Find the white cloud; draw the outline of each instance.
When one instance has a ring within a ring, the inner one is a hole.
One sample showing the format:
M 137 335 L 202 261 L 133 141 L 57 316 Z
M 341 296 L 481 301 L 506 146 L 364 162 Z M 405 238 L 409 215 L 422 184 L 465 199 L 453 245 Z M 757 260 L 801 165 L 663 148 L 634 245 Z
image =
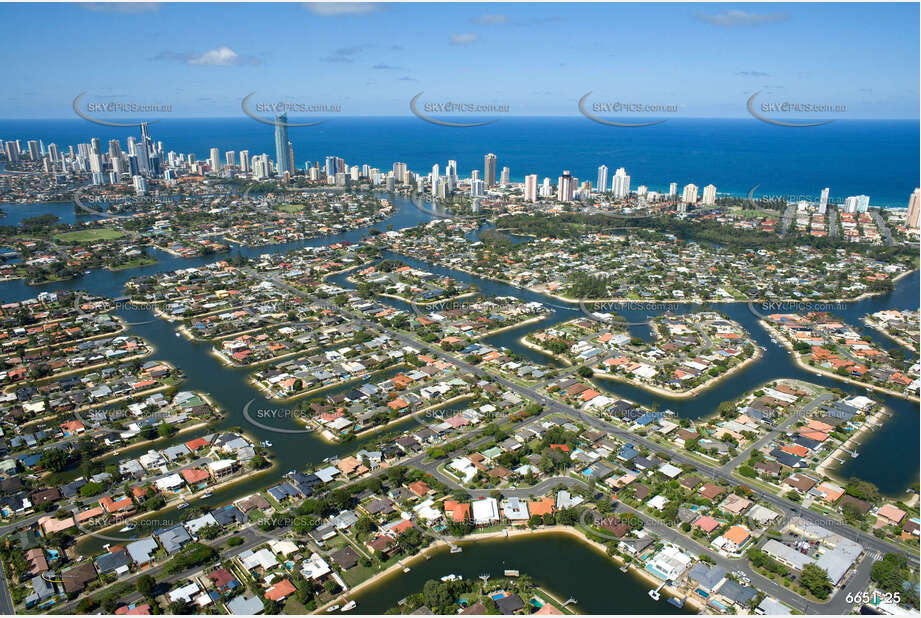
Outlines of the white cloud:
M 505 14 L 494 14 L 486 13 L 474 18 L 471 21 L 478 24 L 487 25 L 499 25 L 508 23 L 510 20 Z
M 240 57 L 232 50 L 226 46 L 216 49 L 207 51 L 200 56 L 188 59 L 188 64 L 192 65 L 213 66 L 232 66 L 240 63 Z
M 308 2 L 303 4 L 311 13 L 321 16 L 332 16 L 351 15 L 366 14 L 378 10 L 378 5 L 366 2 Z
M 784 13 L 771 13 L 767 14 L 753 13 L 736 10 L 731 10 L 726 12 L 708 15 L 702 14 L 696 14 L 697 19 L 713 25 L 724 27 L 745 26 L 750 26 L 771 23 L 776 23 L 785 21 L 789 19 L 788 15 Z
M 469 45 L 474 43 L 479 40 L 479 35 L 474 33 L 452 33 L 450 36 L 450 40 L 451 44 L 456 45 Z
M 257 65 L 262 63 L 256 56 L 241 56 L 228 47 L 223 46 L 216 49 L 210 50 L 201 54 L 186 52 L 165 51 L 158 54 L 153 60 L 174 61 L 196 66 L 226 66 Z

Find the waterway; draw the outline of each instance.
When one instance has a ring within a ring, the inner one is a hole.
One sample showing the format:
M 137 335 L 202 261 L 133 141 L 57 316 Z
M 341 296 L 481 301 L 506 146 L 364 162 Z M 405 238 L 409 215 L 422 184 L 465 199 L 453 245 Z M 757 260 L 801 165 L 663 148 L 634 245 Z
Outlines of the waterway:
M 677 608 L 666 602 L 667 595 L 657 602 L 641 592 L 651 588 L 650 584 L 632 573 L 622 574 L 614 561 L 599 551 L 568 535 L 552 534 L 532 538 L 524 536 L 462 543 L 463 552 L 451 555 L 446 547 L 435 550 L 427 561 L 417 561 L 412 564 L 410 573 L 397 572 L 350 597 L 358 603 L 353 613 L 368 614 L 382 614 L 408 595 L 421 592 L 426 581 L 450 574 L 456 574 L 468 579 L 486 575 L 501 577 L 505 569 L 516 569 L 563 602 L 571 598 L 576 600 L 575 609 L 584 614 L 686 614 L 692 611 Z
M 127 321 L 148 323 L 131 325 L 130 332 L 155 343 L 155 358 L 167 361 L 185 371 L 186 379 L 180 388 L 207 392 L 225 413 L 223 421 L 197 433 L 184 434 L 173 442 L 187 441 L 195 436 L 239 426 L 258 440 L 272 440 L 271 454 L 275 468 L 267 474 L 249 475 L 232 485 L 215 491 L 212 497 L 198 502 L 197 506 L 217 507 L 276 483 L 281 474 L 291 469 L 302 469 L 330 457 L 353 452 L 362 444 L 377 442 L 381 433 L 343 444 L 330 444 L 314 434 L 289 434 L 269 431 L 249 424 L 242 416 L 243 407 L 253 399 L 253 408 L 286 409 L 295 406 L 267 400 L 246 379 L 253 369 L 226 368 L 209 352 L 212 344 L 174 337 L 174 325 L 133 309 L 130 315 L 121 314 Z M 720 402 L 733 399 L 770 380 L 781 377 L 796 378 L 838 388 L 852 394 L 865 394 L 865 389 L 807 372 L 794 365 L 788 352 L 770 339 L 746 304 L 738 303 L 713 305 L 744 326 L 765 350 L 762 359 L 691 399 L 674 400 L 619 382 L 597 380 L 600 387 L 616 396 L 674 411 L 678 416 L 696 419 L 712 414 Z M 894 414 L 881 429 L 864 438 L 859 457 L 845 464 L 839 472 L 843 477 L 856 476 L 876 484 L 885 495 L 901 495 L 917 478 L 919 420 L 918 405 L 905 400 L 874 393 Z M 157 250 L 149 251 L 158 263 L 124 271 L 95 270 L 75 280 L 31 286 L 20 280 L 0 282 L 0 301 L 10 302 L 33 297 L 40 291 L 74 289 L 112 297 L 124 295 L 124 284 L 133 277 L 201 265 L 224 258 L 227 254 L 191 259 L 178 258 Z M 523 334 L 581 315 L 578 307 L 520 288 L 402 256 L 386 254 L 412 265 L 477 285 L 481 291 L 489 295 L 512 296 L 545 304 L 551 311 L 549 316 L 537 323 L 499 333 L 484 340 L 488 344 L 505 347 L 536 362 L 553 365 L 549 358 L 518 343 Z M 846 304 L 838 314 L 857 327 L 862 316 L 885 308 L 918 309 L 919 277 L 917 272 L 900 280 L 893 293 Z M 430 203 L 419 209 L 417 201 L 398 196 L 390 196 L 397 210 L 395 215 L 370 227 L 382 231 L 412 226 L 432 220 Z M 371 228 L 362 228 L 335 235 L 270 246 L 232 248 L 247 257 L 345 241 L 359 242 Z M 73 214 L 73 204 L 24 205 L 32 214 Z M 172 509 L 154 516 L 159 521 L 180 519 L 185 514 Z M 91 538 L 80 546 L 81 553 L 98 550 L 103 541 Z M 624 311 L 628 321 L 642 321 L 650 311 Z M 886 348 L 896 344 L 871 329 L 864 330 Z M 912 465 L 893 465 L 892 454 L 895 450 Z M 275 420 L 281 428 L 299 427 L 292 418 Z M 406 303 L 383 297 L 378 300 L 408 310 Z M 685 305 L 673 310 L 677 313 L 696 311 L 699 306 Z M 639 336 L 648 336 L 648 328 L 640 326 L 631 330 Z M 332 280 L 344 287 L 351 287 L 340 274 Z M 22 205 L 6 204 L 5 209 L 12 214 Z M 397 424 L 387 432 L 407 427 Z

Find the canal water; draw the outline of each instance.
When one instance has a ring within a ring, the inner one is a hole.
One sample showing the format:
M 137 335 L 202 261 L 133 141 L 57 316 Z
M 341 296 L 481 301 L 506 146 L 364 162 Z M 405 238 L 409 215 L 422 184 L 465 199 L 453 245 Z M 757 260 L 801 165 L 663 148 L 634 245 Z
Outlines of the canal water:
M 203 434 L 239 426 L 259 440 L 270 440 L 272 457 L 276 467 L 268 474 L 250 475 L 198 503 L 215 507 L 276 483 L 282 473 L 321 462 L 325 458 L 352 452 L 361 444 L 372 444 L 382 434 L 372 434 L 358 441 L 333 445 L 312 434 L 289 434 L 269 431 L 249 424 L 242 416 L 243 407 L 252 400 L 252 409 L 287 409 L 297 405 L 268 401 L 246 379 L 253 369 L 224 367 L 209 351 L 212 344 L 175 337 L 174 325 L 136 311 L 122 317 L 133 322 L 152 321 L 130 326 L 130 332 L 151 341 L 156 347 L 154 358 L 165 360 L 182 369 L 187 376 L 180 388 L 207 392 L 227 416 L 218 424 L 200 432 Z M 597 380 L 600 387 L 614 395 L 675 412 L 678 416 L 696 419 L 712 414 L 720 402 L 733 399 L 765 382 L 779 377 L 796 378 L 838 388 L 851 394 L 863 394 L 866 390 L 807 372 L 794 366 L 787 351 L 771 341 L 768 335 L 757 323 L 757 318 L 744 303 L 712 305 L 743 325 L 764 350 L 762 359 L 691 399 L 681 400 L 660 397 L 642 389 L 614 381 Z M 839 472 L 842 477 L 856 476 L 876 484 L 884 494 L 898 496 L 918 480 L 918 434 L 921 429 L 917 403 L 874 393 L 894 414 L 882 428 L 864 438 L 859 457 L 846 463 Z M 30 286 L 21 280 L 0 282 L 0 301 L 9 302 L 33 297 L 41 291 L 72 289 L 113 297 L 124 295 L 124 284 L 133 277 L 201 265 L 225 258 L 227 254 L 190 259 L 178 258 L 157 250 L 149 251 L 159 262 L 148 266 L 122 271 L 95 270 L 75 280 Z M 543 295 L 410 258 L 387 253 L 412 265 L 477 285 L 483 293 L 542 302 L 552 313 L 540 322 L 505 331 L 483 340 L 488 344 L 505 347 L 536 362 L 553 365 L 549 358 L 520 344 L 518 340 L 528 332 L 582 315 L 577 305 L 569 305 Z M 846 304 L 844 310 L 835 312 L 852 325 L 860 327 L 862 316 L 885 308 L 918 309 L 919 279 L 917 271 L 899 281 L 893 293 Z M 412 226 L 432 220 L 431 204 L 420 208 L 418 201 L 398 196 L 389 197 L 397 208 L 396 215 L 371 227 L 380 231 Z M 359 242 L 371 228 L 362 228 L 341 234 L 270 246 L 232 248 L 248 257 L 344 241 Z M 24 205 L 32 214 L 73 214 L 73 204 Z M 871 329 L 863 329 L 885 348 L 897 345 Z M 646 320 L 648 311 L 623 311 L 630 322 Z M 178 519 L 184 514 L 173 509 L 155 516 L 157 520 Z M 90 539 L 79 548 L 85 553 L 101 546 L 102 540 Z M 408 304 L 381 296 L 378 300 L 409 311 Z M 910 465 L 892 465 L 892 451 L 898 451 Z M 282 428 L 299 428 L 293 419 L 282 418 L 275 421 Z M 693 312 L 701 307 L 682 304 L 674 313 Z M 638 336 L 649 336 L 648 328 L 640 326 L 631 330 Z M 340 285 L 350 287 L 342 273 L 331 279 Z M 3 204 L 5 210 L 12 213 L 23 205 Z M 190 432 L 173 441 L 186 441 L 195 436 Z M 387 430 L 405 429 L 408 425 L 396 425 Z
M 667 594 L 658 603 L 644 593 L 651 585 L 633 573 L 622 573 L 614 561 L 599 551 L 570 536 L 562 534 L 543 534 L 535 537 L 521 536 L 462 543 L 463 552 L 451 555 L 446 547 L 435 550 L 427 561 L 413 561 L 410 573 L 398 572 L 349 597 L 358 603 L 352 613 L 369 614 L 382 614 L 408 595 L 421 592 L 426 581 L 454 573 L 469 580 L 484 575 L 501 578 L 505 569 L 518 570 L 561 601 L 575 599 L 575 609 L 586 614 L 693 614 L 688 608 L 680 609 L 666 602 Z

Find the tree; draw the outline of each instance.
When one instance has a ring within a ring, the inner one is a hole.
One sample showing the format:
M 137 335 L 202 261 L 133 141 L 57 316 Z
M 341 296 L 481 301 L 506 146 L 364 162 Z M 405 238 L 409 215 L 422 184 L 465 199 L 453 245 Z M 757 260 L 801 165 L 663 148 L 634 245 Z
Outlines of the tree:
M 882 560 L 876 561 L 873 565 L 871 571 L 871 580 L 876 583 L 884 590 L 890 592 L 894 592 L 901 591 L 903 582 L 908 578 L 906 558 L 902 555 L 889 553 L 884 556 Z
M 157 429 L 157 434 L 162 438 L 167 438 L 171 436 L 175 432 L 175 428 L 171 425 L 165 422 L 161 422 Z
M 137 592 L 148 599 L 153 597 L 153 593 L 156 587 L 156 581 L 150 574 L 144 574 L 139 577 L 136 583 Z
M 814 563 L 808 563 L 802 569 L 800 575 L 800 582 L 819 599 L 823 599 L 827 598 L 832 588 L 832 586 L 826 570 L 819 567 Z
M 60 472 L 65 469 L 70 462 L 70 456 L 62 450 L 57 448 L 49 448 L 43 452 L 39 460 L 38 465 L 43 468 L 53 472 Z
M 593 371 L 590 367 L 583 365 L 578 368 L 577 372 L 579 376 L 584 378 L 588 378 L 594 375 Z
M 105 488 L 101 483 L 95 482 L 89 482 L 80 488 L 79 492 L 82 497 L 88 497 L 93 496 L 102 492 Z

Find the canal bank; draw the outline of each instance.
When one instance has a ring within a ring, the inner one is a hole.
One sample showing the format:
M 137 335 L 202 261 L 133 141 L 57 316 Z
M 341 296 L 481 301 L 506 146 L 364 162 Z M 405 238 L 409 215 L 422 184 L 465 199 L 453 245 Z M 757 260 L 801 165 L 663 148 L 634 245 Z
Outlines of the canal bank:
M 487 575 L 500 578 L 506 569 L 517 570 L 560 599 L 576 599 L 576 611 L 587 614 L 693 614 L 690 608 L 680 609 L 663 601 L 656 602 L 643 592 L 651 587 L 650 582 L 632 573 L 622 573 L 615 561 L 603 552 L 562 531 L 460 542 L 463 552 L 451 554 L 447 546 L 440 546 L 411 563 L 409 574 L 399 569 L 348 597 L 358 602 L 353 614 L 382 614 L 408 595 L 421 592 L 426 581 L 450 574 L 456 574 L 468 579 Z

